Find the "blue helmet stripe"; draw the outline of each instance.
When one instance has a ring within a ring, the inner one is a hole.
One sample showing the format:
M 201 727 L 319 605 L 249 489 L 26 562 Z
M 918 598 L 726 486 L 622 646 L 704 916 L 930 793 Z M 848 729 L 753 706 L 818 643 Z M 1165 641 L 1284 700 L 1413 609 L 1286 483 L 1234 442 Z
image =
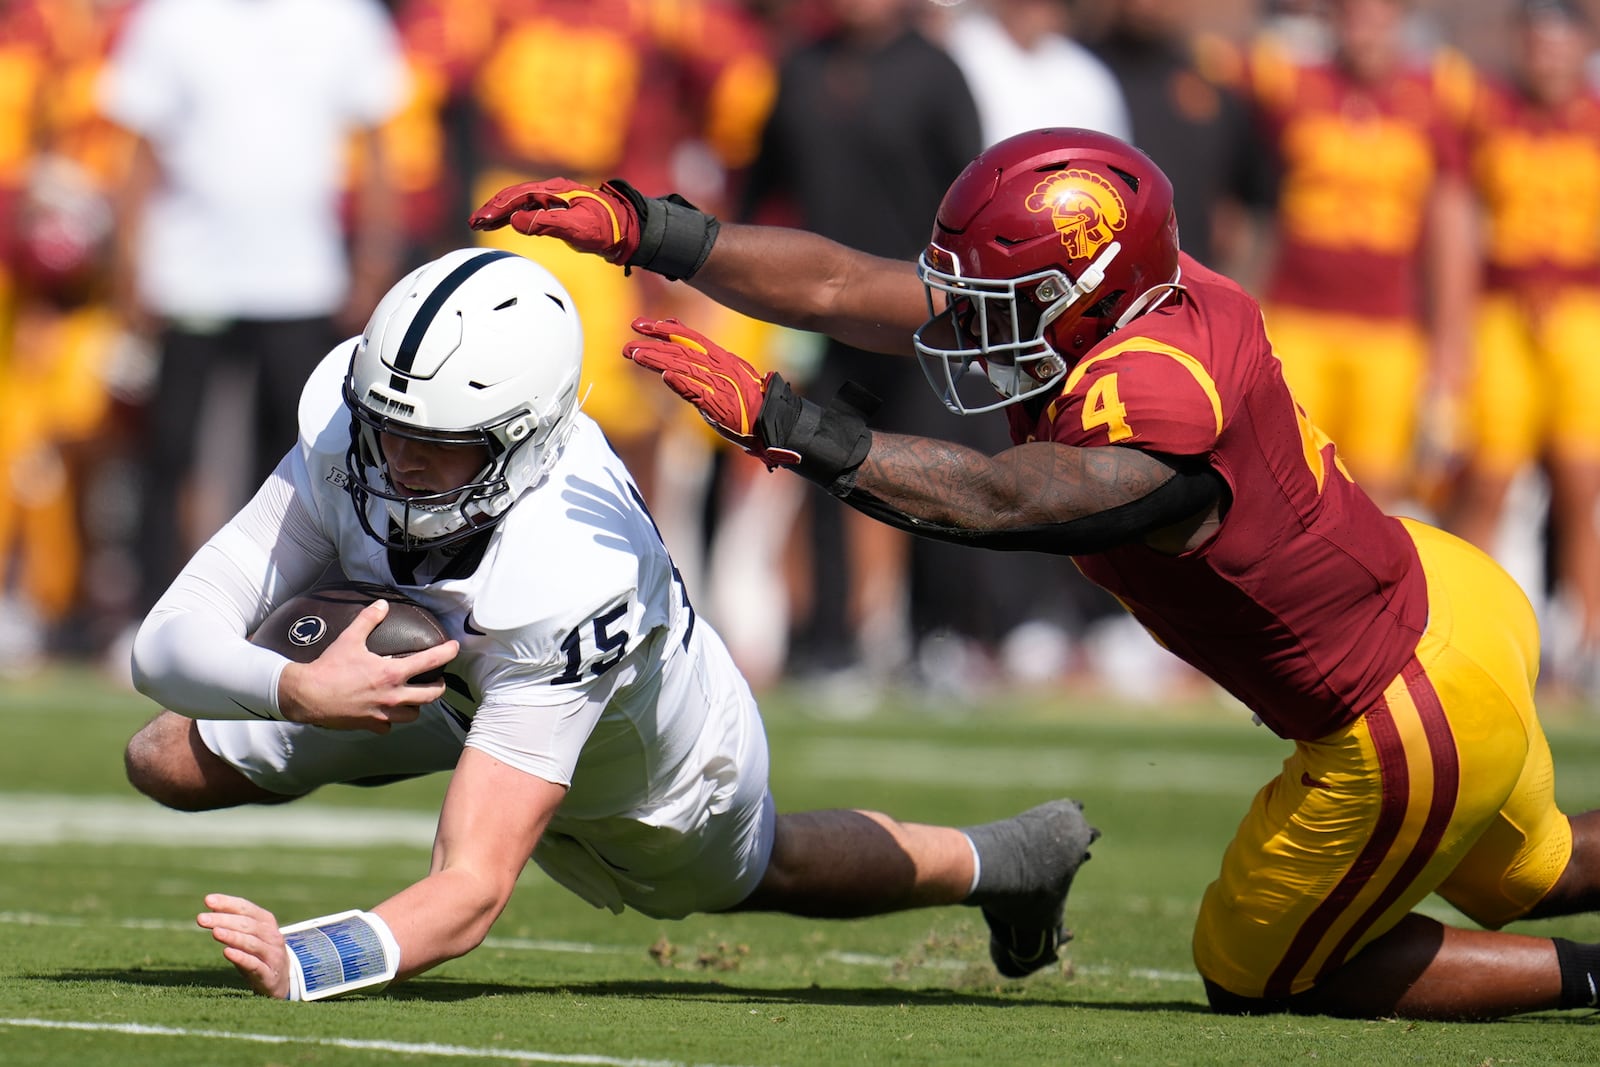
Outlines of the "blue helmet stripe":
M 515 254 L 507 251 L 485 251 L 485 253 L 468 260 L 457 267 L 437 285 L 425 300 L 409 327 L 398 349 L 394 366 L 400 372 L 409 373 L 425 336 L 445 302 L 469 277 L 490 263 Z M 405 381 L 397 375 L 392 377 L 391 387 L 401 392 L 405 391 Z

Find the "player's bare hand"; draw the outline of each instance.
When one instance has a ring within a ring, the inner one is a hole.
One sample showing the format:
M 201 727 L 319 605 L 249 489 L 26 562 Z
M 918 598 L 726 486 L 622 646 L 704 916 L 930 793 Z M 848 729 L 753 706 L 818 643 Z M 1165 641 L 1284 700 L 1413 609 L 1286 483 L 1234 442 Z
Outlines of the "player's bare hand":
M 441 698 L 447 690 L 443 682 L 415 682 L 411 679 L 450 663 L 459 650 L 459 643 L 453 640 L 404 656 L 386 657 L 369 651 L 366 638 L 388 614 L 388 602 L 380 599 L 366 606 L 322 654 L 308 664 L 289 663 L 280 675 L 278 691 L 279 708 L 286 720 L 329 728 L 387 733 L 396 724 L 416 721 L 422 705 Z
M 256 994 L 285 1000 L 290 994 L 291 978 L 288 948 L 272 913 L 245 898 L 213 893 L 203 899 L 208 910 L 197 915 L 197 925 L 212 932 L 213 939 L 223 946 L 223 955 L 239 972 Z
M 615 264 L 627 264 L 638 250 L 641 228 L 637 206 L 608 183 L 596 188 L 560 177 L 508 186 L 498 192 L 468 218 L 471 229 L 492 230 L 508 225 L 520 233 L 532 236 L 549 236 L 561 239 L 577 251 L 596 254 Z

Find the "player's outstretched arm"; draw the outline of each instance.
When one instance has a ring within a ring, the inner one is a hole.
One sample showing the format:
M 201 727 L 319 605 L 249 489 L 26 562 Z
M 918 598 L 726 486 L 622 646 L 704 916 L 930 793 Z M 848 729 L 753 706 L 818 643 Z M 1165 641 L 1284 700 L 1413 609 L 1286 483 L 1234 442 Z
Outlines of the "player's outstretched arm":
M 1077 447 L 1047 441 L 1019 445 L 993 456 L 953 443 L 917 436 L 874 433 L 862 463 L 829 488 L 852 506 L 881 521 L 930 538 L 987 548 L 1078 555 L 1138 542 L 1172 554 L 1197 545 L 1213 532 L 1226 505 L 1226 484 L 1210 467 L 1124 447 Z
M 1143 539 L 1160 550 L 1179 550 L 1214 525 L 1225 494 L 1224 482 L 1210 469 L 1123 447 L 1080 448 L 1048 442 L 1019 446 L 993 456 L 937 439 L 872 433 L 857 399 L 843 393 L 825 407 L 796 394 L 778 373 L 765 373 L 678 321 L 640 319 L 633 326 L 643 339 L 625 345 L 625 357 L 660 374 L 665 384 L 697 408 L 710 425 L 771 467 L 788 466 L 875 519 L 926 537 L 988 548 L 1081 554 Z
M 467 747 L 453 773 L 441 813 L 429 876 L 372 909 L 389 924 L 402 948 L 398 977 L 403 979 L 471 951 L 480 944 L 504 908 L 546 827 L 566 795 L 566 787 L 514 768 L 476 748 Z
M 460 645 L 453 640 L 407 656 L 385 657 L 367 649 L 366 639 L 388 613 L 388 602 L 379 600 L 367 605 L 321 655 L 307 664 L 289 663 L 278 680 L 278 707 L 285 720 L 329 728 L 387 733 L 394 724 L 417 720 L 421 706 L 445 695 L 444 682 L 412 683 L 411 678 L 443 666 L 455 657 Z
M 868 255 L 807 231 L 771 226 L 725 225 L 705 265 L 690 283 L 719 303 L 747 315 L 793 328 L 824 334 L 842 343 L 866 351 L 908 356 L 913 353 L 912 335 L 929 317 L 928 299 L 912 262 Z
M 733 310 L 785 326 L 824 333 L 857 348 L 895 354 L 911 354 L 911 334 L 927 317 L 927 300 L 912 263 L 872 256 L 803 230 L 723 223 L 677 197 L 647 198 L 619 179 L 592 188 L 561 177 L 509 186 L 493 196 L 469 218 L 469 226 L 485 231 L 508 226 L 524 234 L 557 237 L 575 249 L 626 267 L 641 267 L 690 284 Z
M 369 911 L 343 911 L 281 927 L 273 913 L 245 898 L 215 893 L 204 898 L 207 910 L 196 917 L 256 994 L 277 998 L 311 1000 L 362 990 L 374 992 L 471 951 L 480 944 L 506 904 L 539 839 L 566 793 L 565 787 L 512 768 L 474 748 L 465 749 L 455 772 L 443 806 L 429 875 Z

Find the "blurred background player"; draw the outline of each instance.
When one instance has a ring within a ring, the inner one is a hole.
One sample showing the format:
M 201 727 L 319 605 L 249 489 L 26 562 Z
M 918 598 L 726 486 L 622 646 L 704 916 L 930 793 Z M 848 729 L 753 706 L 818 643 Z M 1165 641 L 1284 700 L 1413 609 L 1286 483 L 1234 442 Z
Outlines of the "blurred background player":
M 1474 264 L 1463 130 L 1474 75 L 1464 57 L 1447 49 L 1416 55 L 1406 45 L 1406 0 L 1333 0 L 1328 4 L 1334 55 L 1325 63 L 1301 64 L 1269 43 L 1251 53 L 1251 93 L 1282 170 L 1275 253 L 1263 291 L 1267 327 L 1297 399 L 1335 441 L 1352 472 L 1381 508 L 1398 508 L 1408 495 L 1421 406 L 1446 413 L 1460 390 Z
M 786 54 L 780 69 L 777 96 L 746 186 L 745 218 L 790 222 L 878 255 L 907 258 L 926 242 L 927 223 L 947 183 L 981 147 L 978 111 L 955 62 L 918 25 L 919 0 L 826 0 L 826 31 Z M 808 581 L 802 587 L 788 667 L 793 673 L 833 684 L 833 702 L 842 709 L 847 698 L 870 700 L 877 687 L 906 669 L 917 638 L 948 630 L 971 632 L 975 605 L 948 577 L 949 546 L 932 546 L 841 508 L 808 508 Z M 912 432 L 942 417 L 912 363 L 828 341 L 815 368 L 798 371 L 819 395 L 829 396 L 847 379 L 856 380 L 884 401 L 880 422 Z M 581 257 L 612 271 L 602 260 Z
M 114 30 L 127 5 L 80 0 L 20 1 L 0 6 L 0 272 L 0 403 L 8 414 L 0 423 L 0 648 L 7 673 L 24 673 L 40 665 L 49 651 L 89 652 L 106 637 L 105 620 L 127 615 L 131 571 L 126 558 L 116 556 L 107 534 L 116 509 L 114 450 L 91 447 L 101 436 L 111 437 L 114 405 L 106 385 L 117 332 L 107 303 L 112 216 L 109 195 L 125 168 L 127 140 L 95 113 L 92 86 Z M 86 521 L 81 503 L 92 505 Z M 82 580 L 92 566 L 94 581 Z
M 1600 374 L 1600 99 L 1584 77 L 1592 38 L 1577 7 L 1566 0 L 1520 0 L 1515 18 L 1513 64 L 1508 78 L 1486 85 L 1473 124 L 1472 173 L 1484 213 L 1486 258 L 1468 405 L 1468 459 L 1451 518 L 1455 531 L 1488 550 L 1504 547 L 1498 535 L 1514 478 L 1538 464 L 1548 480 L 1554 588 L 1565 611 L 1548 612 L 1550 680 L 1600 696 Z M 1537 603 L 1542 582 L 1524 578 Z
M 1123 616 L 1110 599 L 1087 583 L 1067 560 L 1040 556 L 958 552 L 913 541 L 912 554 L 937 560 L 941 570 L 956 566 L 973 569 L 984 577 L 963 590 L 964 599 L 940 621 L 938 631 L 919 642 L 918 669 L 941 689 L 959 695 L 980 691 L 988 681 L 1027 684 L 1053 681 L 1069 670 L 1094 667 L 1084 655 L 1086 632 L 1094 621 Z M 1057 125 L 1093 129 L 1127 139 L 1131 131 L 1126 100 L 1113 72 L 1080 41 L 1082 5 L 1063 0 L 974 0 L 954 7 L 940 27 L 939 39 L 959 65 L 978 106 L 982 145 L 987 146 L 1027 129 Z M 954 428 L 942 424 L 942 431 L 975 448 L 996 452 L 1008 443 L 1002 426 L 985 420 L 967 420 Z M 1096 638 L 1104 658 L 1150 645 L 1147 635 L 1140 630 L 1131 634 L 1105 633 Z M 940 425 L 923 423 L 921 432 Z
M 1176 0 L 1117 0 L 1109 5 L 1109 19 L 1092 41 L 1093 50 L 1115 75 L 1128 105 L 1132 140 L 1173 178 L 1175 211 L 1184 222 L 1184 250 L 1205 264 L 1247 284 L 1256 279 L 1259 230 L 1275 203 L 1275 174 L 1267 147 L 1240 90 L 1243 57 L 1238 47 L 1218 34 L 1198 31 L 1195 6 Z
M 156 338 L 159 361 L 155 389 L 144 412 L 139 550 L 142 572 L 139 611 L 154 604 L 195 544 L 225 519 L 295 438 L 298 395 L 306 377 L 335 338 L 357 328 L 395 273 L 399 251 L 377 129 L 405 103 L 405 72 L 391 16 L 377 0 L 149 0 L 133 10 L 99 89 L 104 114 L 137 137 L 129 173 L 119 190 L 116 279 L 117 309 L 132 331 Z M 206 444 L 207 462 L 227 468 L 219 453 L 234 455 L 234 467 L 204 494 L 187 494 L 206 426 L 201 411 L 231 411 L 227 426 Z M 354 135 L 365 149 L 360 204 L 348 246 L 340 214 L 349 139 Z M 232 386 L 232 403 L 216 391 Z
M 601 179 L 624 172 L 646 196 L 678 188 L 697 202 L 724 207 L 728 177 L 748 164 L 773 96 L 774 68 L 760 22 L 732 0 L 407 0 L 396 9 L 407 52 L 424 90 L 448 118 L 444 135 L 466 177 L 461 194 L 475 204 L 516 175 L 563 174 Z M 536 242 L 519 250 L 561 275 L 590 326 L 586 340 L 585 411 L 597 420 L 635 473 L 653 508 L 665 503 L 654 490 L 666 405 L 613 365 L 632 316 L 671 312 L 670 300 L 685 298 L 656 278 L 620 277 L 554 242 Z M 461 210 L 451 210 L 448 222 L 458 241 Z M 673 424 L 688 426 L 674 410 Z
M 942 29 L 940 39 L 960 67 L 978 106 L 985 147 L 1024 130 L 1061 125 L 1092 129 L 1128 139 L 1131 131 L 1126 103 L 1115 77 L 1105 64 L 1075 38 L 1074 4 L 1068 0 L 969 0 L 955 9 L 955 15 Z

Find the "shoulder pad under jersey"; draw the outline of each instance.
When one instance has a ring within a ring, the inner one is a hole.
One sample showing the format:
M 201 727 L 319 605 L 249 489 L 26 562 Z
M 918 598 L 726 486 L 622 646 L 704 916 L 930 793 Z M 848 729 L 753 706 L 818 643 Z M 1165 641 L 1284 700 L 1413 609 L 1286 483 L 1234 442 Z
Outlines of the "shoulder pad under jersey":
M 343 401 L 342 390 L 352 351 L 359 338 L 352 338 L 336 346 L 324 357 L 308 378 L 299 402 L 298 415 L 301 448 L 305 455 L 335 455 L 342 464 L 349 443 L 350 413 Z

